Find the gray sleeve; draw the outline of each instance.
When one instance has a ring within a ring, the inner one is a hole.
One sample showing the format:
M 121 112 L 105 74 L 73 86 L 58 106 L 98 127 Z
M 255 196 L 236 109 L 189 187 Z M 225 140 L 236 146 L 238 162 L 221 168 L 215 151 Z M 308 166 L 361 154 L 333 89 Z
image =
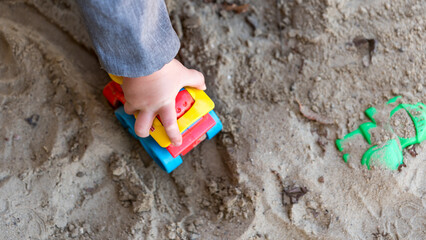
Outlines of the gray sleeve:
M 133 77 L 146 76 L 160 69 L 175 57 L 180 47 L 179 39 L 172 27 L 164 0 L 77 0 L 88 29 L 94 47 L 103 68 L 109 73 L 119 76 Z

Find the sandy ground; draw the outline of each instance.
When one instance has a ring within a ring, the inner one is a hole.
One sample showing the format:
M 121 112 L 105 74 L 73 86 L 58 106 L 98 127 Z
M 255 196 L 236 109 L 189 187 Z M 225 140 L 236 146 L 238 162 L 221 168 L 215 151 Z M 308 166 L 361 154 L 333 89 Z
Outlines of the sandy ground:
M 184 158 L 184 163 L 170 175 L 161 171 L 149 158 L 137 141 L 121 128 L 100 91 L 109 80 L 99 66 L 74 2 L 70 0 L 0 1 L 0 230 L 0 239 L 331 239 L 426 239 L 426 142 L 416 146 L 417 157 L 404 152 L 405 167 L 400 172 L 377 168 L 369 171 L 354 157 L 346 164 L 334 144 L 334 140 L 355 129 L 366 119 L 362 112 L 368 107 L 382 105 L 393 96 L 401 95 L 406 102 L 426 102 L 426 15 L 426 2 L 410 0 L 381 1 L 355 0 L 235 1 L 236 4 L 250 4 L 246 12 L 233 11 L 221 1 L 167 0 L 173 24 L 182 41 L 182 48 L 178 56 L 186 66 L 198 69 L 205 74 L 209 95 L 215 100 L 217 111 L 224 124 L 224 131 L 213 140 L 203 143 Z M 303 106 L 303 110 L 330 124 L 309 120 L 300 113 L 298 102 Z M 402 132 L 409 132 L 410 124 L 402 124 Z

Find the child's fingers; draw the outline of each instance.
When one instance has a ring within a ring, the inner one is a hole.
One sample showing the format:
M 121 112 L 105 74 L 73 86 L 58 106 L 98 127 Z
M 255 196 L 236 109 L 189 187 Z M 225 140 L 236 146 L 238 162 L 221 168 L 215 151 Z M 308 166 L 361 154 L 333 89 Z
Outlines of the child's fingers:
M 124 105 L 124 110 L 127 114 L 131 115 L 136 113 L 138 109 L 137 109 L 129 103 L 127 101 Z
M 205 90 L 206 88 L 204 76 L 201 72 L 191 69 L 187 71 L 189 72 L 188 73 L 184 80 L 183 85 L 193 87 L 201 90 Z
M 136 119 L 134 128 L 137 135 L 141 137 L 148 137 L 149 135 L 149 131 L 152 125 L 155 115 L 153 112 L 145 111 L 143 112 L 139 112 L 139 113 Z
M 174 103 L 167 105 L 160 109 L 159 114 L 162 123 L 169 138 L 173 145 L 177 146 L 181 145 L 182 141 L 182 137 L 179 130 L 177 122 L 177 117 Z

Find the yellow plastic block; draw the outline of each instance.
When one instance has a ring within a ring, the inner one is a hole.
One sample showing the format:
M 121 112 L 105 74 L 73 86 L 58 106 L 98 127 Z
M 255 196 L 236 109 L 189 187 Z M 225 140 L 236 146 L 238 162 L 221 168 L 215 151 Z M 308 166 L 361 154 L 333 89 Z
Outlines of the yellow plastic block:
M 181 133 L 194 123 L 199 119 L 210 112 L 210 111 L 214 109 L 214 103 L 204 91 L 193 88 L 187 87 L 185 89 L 188 91 L 194 100 L 193 106 L 183 115 L 177 120 L 178 126 Z M 159 120 L 155 118 L 151 129 L 150 134 L 158 144 L 162 147 L 168 147 L 171 143 L 170 139 L 169 139 L 163 126 Z

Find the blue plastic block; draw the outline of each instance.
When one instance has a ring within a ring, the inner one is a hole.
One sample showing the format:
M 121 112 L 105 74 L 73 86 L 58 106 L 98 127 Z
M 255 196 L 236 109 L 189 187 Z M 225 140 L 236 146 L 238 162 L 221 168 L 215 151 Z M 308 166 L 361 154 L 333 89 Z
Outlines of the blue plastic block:
M 222 130 L 223 126 L 220 120 L 214 111 L 215 110 L 213 110 L 209 112 L 209 113 L 216 123 L 206 134 L 207 135 L 207 139 L 210 139 L 214 137 L 218 133 Z
M 115 110 L 115 114 L 117 118 L 124 127 L 126 129 L 130 132 L 132 136 L 139 140 L 139 141 L 146 151 L 155 162 L 164 170 L 168 173 L 172 172 L 175 168 L 182 164 L 182 160 L 181 156 L 177 156 L 175 159 L 167 150 L 166 148 L 162 148 L 151 136 L 144 138 L 137 136 L 134 130 L 135 116 L 126 114 L 123 106 L 122 106 Z

